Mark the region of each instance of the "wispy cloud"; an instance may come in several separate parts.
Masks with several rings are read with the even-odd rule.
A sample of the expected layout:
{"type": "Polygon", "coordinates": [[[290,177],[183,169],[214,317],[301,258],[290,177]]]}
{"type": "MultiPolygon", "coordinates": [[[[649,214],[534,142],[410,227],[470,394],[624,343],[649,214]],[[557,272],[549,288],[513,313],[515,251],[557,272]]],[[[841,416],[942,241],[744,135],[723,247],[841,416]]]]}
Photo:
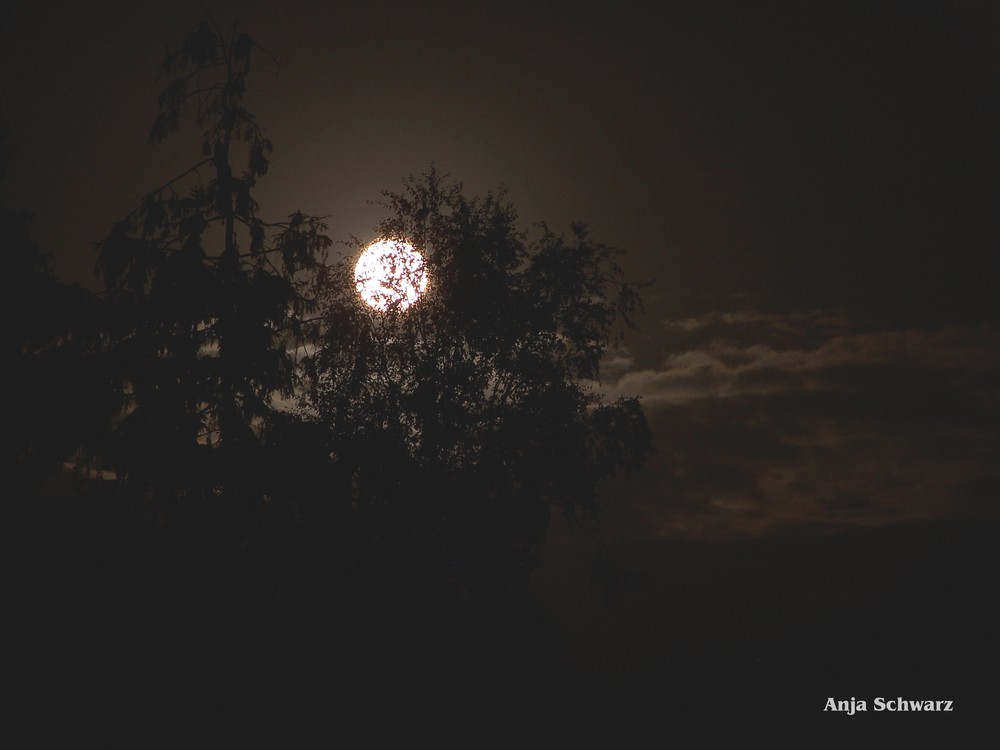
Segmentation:
{"type": "Polygon", "coordinates": [[[846,319],[816,312],[779,315],[752,313],[710,315],[663,323],[675,350],[656,368],[611,370],[617,374],[603,381],[607,396],[640,395],[654,428],[659,452],[647,471],[623,488],[661,533],[761,532],[788,524],[871,525],[896,520],[948,516],[999,516],[1000,504],[1000,330],[996,327],[853,331],[846,319]]]}

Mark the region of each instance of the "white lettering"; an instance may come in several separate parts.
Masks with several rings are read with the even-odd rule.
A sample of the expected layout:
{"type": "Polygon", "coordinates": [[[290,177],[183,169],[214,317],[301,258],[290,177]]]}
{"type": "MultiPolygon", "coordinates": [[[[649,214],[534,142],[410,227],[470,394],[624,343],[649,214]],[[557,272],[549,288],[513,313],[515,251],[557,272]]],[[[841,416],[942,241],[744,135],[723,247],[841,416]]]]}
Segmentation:
{"type": "MultiPolygon", "coordinates": [[[[875,697],[873,701],[873,710],[877,712],[888,711],[893,712],[897,711],[904,712],[927,711],[952,711],[953,701],[947,700],[908,700],[901,697],[888,700],[882,697],[875,697]]],[[[860,704],[856,710],[865,710],[860,704]]],[[[863,704],[863,700],[858,703],[863,704]]]]}

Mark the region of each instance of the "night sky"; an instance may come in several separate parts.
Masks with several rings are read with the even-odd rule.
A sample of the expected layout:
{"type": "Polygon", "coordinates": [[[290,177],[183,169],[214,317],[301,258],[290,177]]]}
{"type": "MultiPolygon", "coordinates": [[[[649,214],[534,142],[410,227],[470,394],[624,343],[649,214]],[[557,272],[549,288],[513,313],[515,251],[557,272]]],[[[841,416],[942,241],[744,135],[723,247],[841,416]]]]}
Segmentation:
{"type": "MultiPolygon", "coordinates": [[[[800,603],[817,591],[787,571],[834,577],[858,556],[794,541],[839,534],[886,571],[887,583],[840,587],[858,613],[874,599],[916,606],[917,592],[901,593],[910,561],[947,558],[938,530],[960,549],[968,529],[990,550],[1000,510],[1000,8],[991,2],[544,3],[210,2],[209,8],[223,25],[235,18],[277,59],[256,58],[249,104],[275,145],[271,171],[259,187],[263,214],[281,218],[295,209],[327,216],[332,239],[370,238],[382,210],[369,202],[433,165],[477,194],[505,185],[526,229],[541,220],[560,232],[582,219],[596,239],[625,249],[629,276],[654,282],[644,290],[645,315],[605,365],[602,387],[610,395],[641,395],[657,450],[644,472],[607,488],[608,519],[599,533],[641,582],[623,594],[625,610],[609,610],[569,562],[584,555],[556,528],[541,585],[565,623],[578,618],[574,643],[610,675],[641,668],[651,650],[667,652],[713,617],[688,613],[680,624],[666,601],[687,591],[680,565],[706,593],[705,611],[757,612],[761,633],[796,618],[765,616],[728,574],[748,564],[800,603]],[[726,542],[731,546],[722,573],[698,563],[726,542]],[[876,552],[886,544],[910,551],[892,559],[876,552]],[[892,535],[917,527],[919,542],[892,535]],[[765,562],[752,545],[770,544],[765,562]]],[[[93,244],[143,196],[198,156],[194,129],[155,148],[145,143],[162,83],[155,78],[163,53],[202,15],[196,3],[111,2],[62,6],[20,2],[0,14],[0,120],[8,127],[14,156],[0,192],[4,205],[36,215],[29,231],[63,278],[95,289],[93,244]]],[[[955,564],[965,588],[937,580],[935,606],[970,606],[962,594],[996,586],[995,556],[955,564]]],[[[938,672],[972,695],[962,665],[938,672]]],[[[815,603],[818,621],[836,605],[815,603]]],[[[980,608],[978,627],[997,612],[980,608]]]]}

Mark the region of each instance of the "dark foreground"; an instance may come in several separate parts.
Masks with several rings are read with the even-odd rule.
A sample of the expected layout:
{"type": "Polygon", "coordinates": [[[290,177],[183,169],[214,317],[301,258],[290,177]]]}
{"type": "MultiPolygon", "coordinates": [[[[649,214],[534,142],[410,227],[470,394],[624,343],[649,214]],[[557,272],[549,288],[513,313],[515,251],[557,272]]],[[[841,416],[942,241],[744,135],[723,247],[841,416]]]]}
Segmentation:
{"type": "Polygon", "coordinates": [[[16,700],[14,712],[42,733],[53,729],[103,733],[135,724],[138,738],[192,732],[206,722],[241,731],[318,731],[332,738],[348,725],[421,736],[469,724],[469,741],[546,725],[562,733],[669,738],[681,727],[748,737],[775,731],[948,733],[986,721],[998,708],[1000,524],[940,522],[828,533],[800,530],[764,539],[723,542],[649,541],[628,548],[617,576],[592,575],[585,544],[554,543],[535,582],[535,603],[471,612],[451,609],[363,572],[322,570],[330,559],[287,545],[252,545],[218,525],[172,534],[142,516],[92,498],[26,499],[17,510],[8,568],[14,584],[7,608],[16,700]],[[954,701],[952,714],[917,715],[873,711],[875,697],[954,701]],[[868,712],[850,716],[822,711],[827,699],[867,701],[868,712]]]}

